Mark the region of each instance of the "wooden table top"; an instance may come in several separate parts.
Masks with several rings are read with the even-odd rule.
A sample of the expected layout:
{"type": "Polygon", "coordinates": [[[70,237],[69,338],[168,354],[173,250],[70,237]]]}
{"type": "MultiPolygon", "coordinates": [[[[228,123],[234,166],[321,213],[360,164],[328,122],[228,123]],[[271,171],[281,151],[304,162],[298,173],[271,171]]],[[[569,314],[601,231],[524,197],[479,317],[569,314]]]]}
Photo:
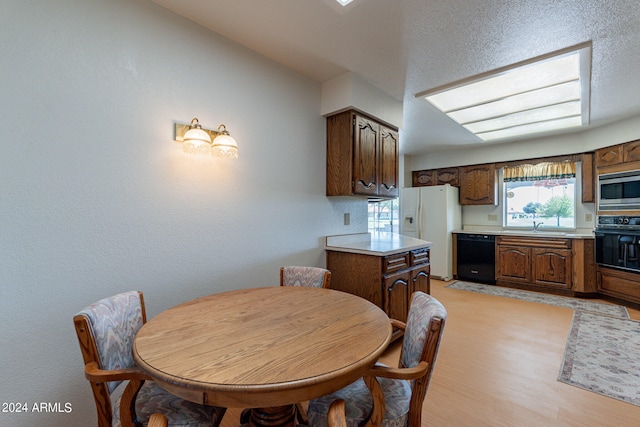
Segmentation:
{"type": "Polygon", "coordinates": [[[189,301],[160,313],[141,328],[134,341],[133,354],[137,365],[168,391],[191,401],[225,407],[270,407],[304,401],[332,392],[353,382],[374,364],[391,339],[392,329],[388,318],[382,310],[365,299],[335,290],[298,287],[273,286],[240,290],[211,295],[189,301]]]}

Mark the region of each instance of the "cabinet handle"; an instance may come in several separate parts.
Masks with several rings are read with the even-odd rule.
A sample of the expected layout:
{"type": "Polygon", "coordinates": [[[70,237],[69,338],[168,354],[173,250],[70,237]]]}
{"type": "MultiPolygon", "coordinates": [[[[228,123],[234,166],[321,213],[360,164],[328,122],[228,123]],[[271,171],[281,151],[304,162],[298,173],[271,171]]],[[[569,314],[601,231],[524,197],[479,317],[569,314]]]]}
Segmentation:
{"type": "Polygon", "coordinates": [[[404,280],[400,279],[395,280],[392,284],[388,289],[388,291],[390,291],[394,288],[396,284],[408,285],[408,282],[404,280]]]}
{"type": "Polygon", "coordinates": [[[426,272],[422,271],[420,271],[413,279],[414,282],[416,282],[420,276],[422,276],[429,277],[429,276],[426,272]]]}
{"type": "Polygon", "coordinates": [[[390,190],[396,187],[393,185],[388,186],[388,185],[383,183],[382,185],[386,188],[384,189],[390,190]]]}

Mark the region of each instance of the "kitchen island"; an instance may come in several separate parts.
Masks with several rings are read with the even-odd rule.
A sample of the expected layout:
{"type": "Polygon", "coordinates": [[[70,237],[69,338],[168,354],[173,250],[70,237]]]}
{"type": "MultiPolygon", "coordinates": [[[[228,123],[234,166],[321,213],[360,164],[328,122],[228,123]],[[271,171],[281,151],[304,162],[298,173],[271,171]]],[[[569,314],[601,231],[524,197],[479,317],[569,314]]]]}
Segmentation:
{"type": "Polygon", "coordinates": [[[388,316],[406,322],[410,300],[412,294],[416,289],[430,294],[430,254],[431,242],[413,238],[394,233],[361,233],[347,235],[327,236],[325,246],[327,261],[327,267],[332,273],[331,288],[357,295],[370,301],[383,309],[388,316]]]}

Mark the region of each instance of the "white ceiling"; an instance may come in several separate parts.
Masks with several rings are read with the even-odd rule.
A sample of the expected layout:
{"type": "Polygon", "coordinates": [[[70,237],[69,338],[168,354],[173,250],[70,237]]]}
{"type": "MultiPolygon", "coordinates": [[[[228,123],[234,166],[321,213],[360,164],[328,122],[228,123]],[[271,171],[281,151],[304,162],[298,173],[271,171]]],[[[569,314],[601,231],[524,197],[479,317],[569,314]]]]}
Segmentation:
{"type": "Polygon", "coordinates": [[[435,87],[591,40],[593,44],[590,123],[592,127],[640,114],[640,0],[355,0],[345,8],[333,0],[152,0],[179,14],[321,83],[349,71],[403,102],[404,122],[401,131],[401,151],[407,155],[479,144],[477,139],[415,94],[435,87]]]}

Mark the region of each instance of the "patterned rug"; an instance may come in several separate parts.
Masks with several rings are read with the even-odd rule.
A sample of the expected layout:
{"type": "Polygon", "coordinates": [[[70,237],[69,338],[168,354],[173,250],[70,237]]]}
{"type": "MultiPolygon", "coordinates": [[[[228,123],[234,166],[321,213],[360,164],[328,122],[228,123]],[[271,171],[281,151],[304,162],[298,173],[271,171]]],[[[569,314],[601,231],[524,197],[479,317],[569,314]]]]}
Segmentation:
{"type": "Polygon", "coordinates": [[[571,308],[575,310],[573,322],[566,346],[562,365],[558,378],[561,382],[635,405],[640,406],[640,322],[629,319],[626,307],[534,292],[460,281],[456,281],[446,287],[571,308]]]}
{"type": "Polygon", "coordinates": [[[616,317],[628,319],[629,317],[626,307],[618,305],[594,302],[582,299],[552,295],[539,292],[520,290],[491,285],[480,284],[462,281],[456,281],[446,287],[451,288],[517,299],[546,304],[564,307],[616,317]]]}
{"type": "Polygon", "coordinates": [[[581,311],[575,311],[573,323],[566,346],[564,358],[558,380],[565,383],[629,403],[640,406],[640,322],[595,314],[581,311]]]}

